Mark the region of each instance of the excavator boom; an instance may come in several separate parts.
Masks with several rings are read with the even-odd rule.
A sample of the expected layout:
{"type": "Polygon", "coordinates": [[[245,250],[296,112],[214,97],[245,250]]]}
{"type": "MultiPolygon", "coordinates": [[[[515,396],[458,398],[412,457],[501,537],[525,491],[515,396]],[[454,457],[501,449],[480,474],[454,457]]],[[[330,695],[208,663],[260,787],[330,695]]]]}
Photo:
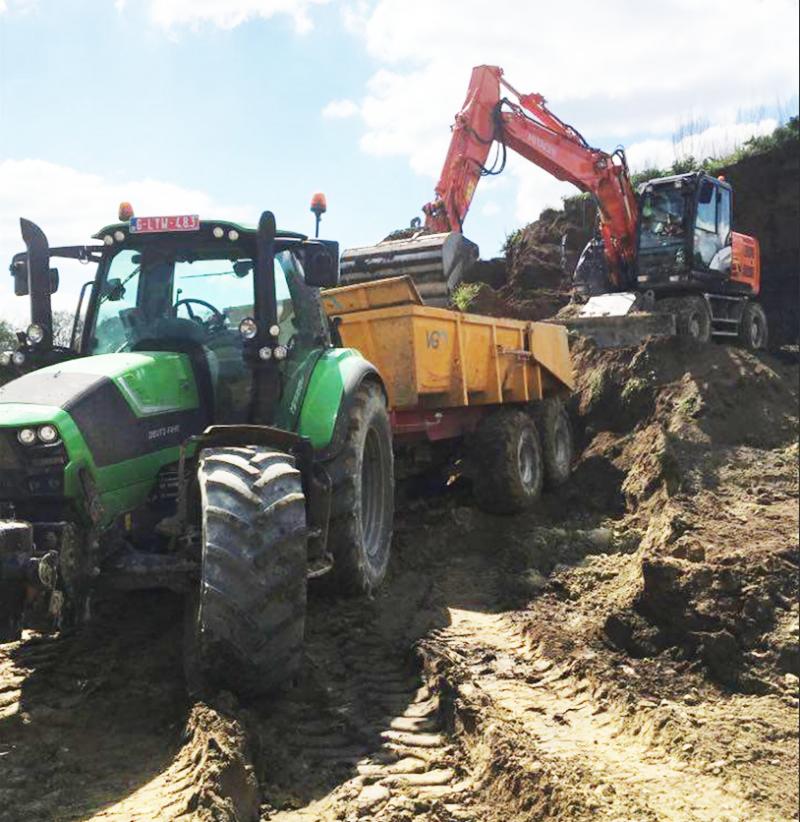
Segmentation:
{"type": "Polygon", "coordinates": [[[504,168],[507,149],[511,149],[559,179],[573,183],[579,189],[593,194],[599,205],[603,250],[610,284],[617,289],[629,284],[636,255],[637,200],[631,185],[624,154],[620,149],[612,154],[590,147],[578,131],[562,121],[548,109],[541,94],[520,94],[504,79],[502,69],[494,66],[479,66],[473,69],[464,104],[455,119],[451,141],[433,201],[423,206],[425,225],[417,234],[412,233],[405,244],[401,241],[384,244],[345,252],[342,259],[342,274],[345,282],[355,282],[407,273],[416,266],[424,268],[424,281],[418,284],[431,291],[450,293],[468,271],[470,255],[477,260],[477,246],[464,244],[455,255],[451,250],[460,244],[452,235],[460,235],[477,186],[482,176],[499,173],[504,168]],[[486,166],[493,148],[498,152],[493,169],[486,166]],[[431,268],[431,260],[439,257],[442,268],[431,268]],[[459,265],[446,267],[446,260],[459,259],[459,265]],[[502,95],[503,89],[513,96],[512,100],[502,95]]]}

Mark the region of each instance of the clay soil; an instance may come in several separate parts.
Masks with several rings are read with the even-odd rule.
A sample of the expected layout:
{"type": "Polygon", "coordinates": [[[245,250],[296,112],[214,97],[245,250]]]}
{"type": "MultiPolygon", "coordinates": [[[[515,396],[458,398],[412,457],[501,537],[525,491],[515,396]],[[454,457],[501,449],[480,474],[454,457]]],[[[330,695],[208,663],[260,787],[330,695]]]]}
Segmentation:
{"type": "Polygon", "coordinates": [[[793,820],[798,814],[798,594],[797,353],[753,356],[737,348],[661,339],[630,350],[600,351],[585,341],[574,341],[579,387],[570,406],[579,447],[573,479],[524,517],[499,518],[478,511],[464,482],[432,495],[406,488],[398,520],[390,579],[373,600],[338,600],[315,588],[310,598],[306,663],[300,679],[282,695],[246,705],[224,692],[200,702],[187,698],[181,671],[181,602],[169,595],[137,595],[104,604],[92,625],[72,635],[26,638],[0,648],[0,820],[170,819],[233,820],[592,820],[793,820]]]}

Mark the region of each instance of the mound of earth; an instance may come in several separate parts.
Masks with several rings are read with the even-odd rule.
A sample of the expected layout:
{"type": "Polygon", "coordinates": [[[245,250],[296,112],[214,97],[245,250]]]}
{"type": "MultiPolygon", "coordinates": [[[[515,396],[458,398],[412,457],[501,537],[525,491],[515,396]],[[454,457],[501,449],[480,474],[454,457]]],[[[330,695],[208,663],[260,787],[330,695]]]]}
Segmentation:
{"type": "Polygon", "coordinates": [[[579,378],[575,409],[586,445],[577,468],[577,479],[586,494],[624,513],[624,528],[640,535],[641,576],[629,592],[629,600],[609,615],[604,627],[608,640],[636,657],[652,656],[671,648],[677,658],[698,660],[712,677],[730,687],[752,692],[781,691],[798,672],[797,609],[798,544],[797,539],[797,363],[757,356],[733,347],[701,345],[677,339],[657,339],[635,350],[601,351],[582,339],[574,347],[579,378]],[[608,477],[616,477],[619,485],[609,490],[608,477]]]}

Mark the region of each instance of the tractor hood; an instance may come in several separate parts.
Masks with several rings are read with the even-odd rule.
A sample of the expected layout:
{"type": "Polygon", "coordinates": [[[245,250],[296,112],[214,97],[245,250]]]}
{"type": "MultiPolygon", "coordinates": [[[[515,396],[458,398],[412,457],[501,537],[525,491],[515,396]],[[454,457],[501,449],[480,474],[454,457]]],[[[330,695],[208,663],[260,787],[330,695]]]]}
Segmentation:
{"type": "MultiPolygon", "coordinates": [[[[201,430],[207,421],[200,407],[196,382],[188,355],[165,352],[107,354],[78,359],[36,370],[0,387],[0,433],[20,451],[17,433],[27,427],[36,429],[48,422],[55,426],[71,460],[78,459],[96,468],[106,467],[178,445],[191,435],[201,430]],[[15,430],[12,438],[8,430],[15,430]]],[[[32,447],[44,445],[39,437],[32,447]]]]}

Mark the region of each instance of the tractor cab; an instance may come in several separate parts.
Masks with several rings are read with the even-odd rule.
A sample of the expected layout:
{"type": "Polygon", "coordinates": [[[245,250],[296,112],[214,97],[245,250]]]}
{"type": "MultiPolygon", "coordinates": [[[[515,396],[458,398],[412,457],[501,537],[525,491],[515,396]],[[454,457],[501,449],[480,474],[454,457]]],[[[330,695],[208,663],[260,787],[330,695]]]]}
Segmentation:
{"type": "Polygon", "coordinates": [[[101,244],[49,249],[45,234],[31,222],[21,221],[27,250],[15,256],[11,265],[17,296],[30,296],[32,321],[17,350],[1,355],[22,373],[71,359],[140,352],[174,352],[188,355],[207,421],[226,424],[252,422],[254,416],[271,423],[282,378],[266,378],[271,384],[271,399],[257,386],[269,373],[285,376],[313,350],[330,344],[328,328],[315,287],[335,285],[338,278],[338,244],[275,230],[274,219],[266,212],[259,230],[231,222],[201,220],[195,215],[135,218],[124,203],[120,214],[129,218],[105,227],[94,236],[101,244]],[[53,345],[51,299],[59,283],[58,271],[50,263],[60,257],[96,264],[96,275],[81,288],[70,345],[53,345]],[[253,407],[257,394],[261,408],[253,407]]]}
{"type": "Polygon", "coordinates": [[[688,287],[700,291],[729,291],[758,293],[758,285],[753,275],[753,261],[757,256],[756,240],[732,232],[732,187],[723,177],[714,178],[703,171],[651,180],[640,187],[640,209],[637,278],[638,287],[664,292],[684,290],[688,287]],[[743,266],[750,260],[749,277],[743,277],[743,266]]]}

